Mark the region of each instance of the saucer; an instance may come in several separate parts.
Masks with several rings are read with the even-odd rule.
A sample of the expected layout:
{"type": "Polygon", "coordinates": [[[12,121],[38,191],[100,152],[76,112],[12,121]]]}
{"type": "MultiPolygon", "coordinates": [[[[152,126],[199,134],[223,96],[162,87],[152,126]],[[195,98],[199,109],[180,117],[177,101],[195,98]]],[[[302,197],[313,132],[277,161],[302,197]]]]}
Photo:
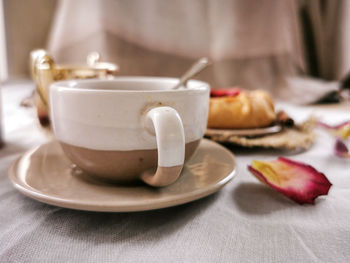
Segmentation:
{"type": "Polygon", "coordinates": [[[209,137],[214,136],[242,136],[246,137],[257,136],[262,136],[271,134],[278,133],[283,129],[280,125],[275,125],[273,126],[266,127],[262,128],[244,129],[216,129],[208,128],[206,131],[205,135],[209,137]]]}
{"type": "Polygon", "coordinates": [[[194,156],[186,163],[179,179],[172,185],[160,188],[155,188],[142,184],[130,186],[104,183],[86,175],[66,158],[58,142],[54,141],[39,146],[25,153],[13,163],[9,170],[9,177],[15,187],[26,196],[51,205],[79,210],[113,212],[127,212],[151,210],[179,205],[205,197],[219,190],[235,176],[236,169],[235,158],[231,152],[213,141],[203,139],[194,156]]]}

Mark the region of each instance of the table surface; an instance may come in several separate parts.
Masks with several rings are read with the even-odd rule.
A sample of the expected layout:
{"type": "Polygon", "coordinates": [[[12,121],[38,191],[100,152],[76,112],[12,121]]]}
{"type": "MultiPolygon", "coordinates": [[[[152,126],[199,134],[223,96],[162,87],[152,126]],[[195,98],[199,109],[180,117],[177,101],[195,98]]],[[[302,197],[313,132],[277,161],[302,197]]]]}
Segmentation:
{"type": "MultiPolygon", "coordinates": [[[[0,262],[350,262],[350,160],[337,158],[332,153],[334,139],[323,131],[317,130],[317,140],[313,147],[306,152],[288,153],[281,151],[265,150],[231,149],[236,156],[238,165],[238,176],[219,192],[203,199],[183,205],[154,211],[130,213],[101,213],[78,211],[56,207],[44,204],[26,197],[14,189],[7,176],[7,170],[11,163],[23,152],[48,140],[36,123],[34,109],[19,107],[20,101],[31,93],[33,86],[24,82],[3,86],[2,91],[4,136],[6,145],[0,152],[0,262]],[[253,159],[268,160],[274,159],[278,156],[287,156],[292,159],[307,162],[325,174],[333,184],[328,196],[318,198],[315,205],[298,205],[261,183],[247,171],[247,166],[253,159]]],[[[279,102],[276,108],[283,108],[299,121],[313,113],[326,122],[333,123],[350,119],[350,104],[330,106],[301,107],[279,102]]]]}

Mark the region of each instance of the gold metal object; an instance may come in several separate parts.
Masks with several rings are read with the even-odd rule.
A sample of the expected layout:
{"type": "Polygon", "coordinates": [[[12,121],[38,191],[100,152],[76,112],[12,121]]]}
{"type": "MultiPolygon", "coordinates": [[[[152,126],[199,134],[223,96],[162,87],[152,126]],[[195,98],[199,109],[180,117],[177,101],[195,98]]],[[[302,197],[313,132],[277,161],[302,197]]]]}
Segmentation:
{"type": "Polygon", "coordinates": [[[36,84],[35,104],[37,108],[38,117],[42,126],[49,126],[50,122],[49,115],[49,88],[52,83],[56,81],[71,79],[76,79],[99,78],[104,79],[113,78],[118,73],[119,69],[118,65],[113,63],[102,62],[100,54],[97,52],[91,52],[87,57],[87,64],[79,65],[68,65],[56,64],[53,59],[46,50],[40,49],[31,51],[30,56],[30,70],[32,78],[36,84]]]}

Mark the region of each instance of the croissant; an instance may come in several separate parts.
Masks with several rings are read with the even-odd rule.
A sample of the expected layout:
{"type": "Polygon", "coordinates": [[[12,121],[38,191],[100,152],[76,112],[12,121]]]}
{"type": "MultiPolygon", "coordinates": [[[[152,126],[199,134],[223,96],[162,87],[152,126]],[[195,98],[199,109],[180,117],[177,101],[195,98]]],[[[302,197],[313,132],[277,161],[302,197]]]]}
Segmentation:
{"type": "Polygon", "coordinates": [[[211,97],[210,102],[208,122],[208,128],[235,129],[261,128],[271,125],[276,119],[276,114],[274,110],[274,104],[272,99],[268,93],[260,90],[250,91],[242,91],[232,92],[232,88],[230,93],[235,95],[224,96],[219,92],[215,92],[222,95],[215,97],[211,97]]]}

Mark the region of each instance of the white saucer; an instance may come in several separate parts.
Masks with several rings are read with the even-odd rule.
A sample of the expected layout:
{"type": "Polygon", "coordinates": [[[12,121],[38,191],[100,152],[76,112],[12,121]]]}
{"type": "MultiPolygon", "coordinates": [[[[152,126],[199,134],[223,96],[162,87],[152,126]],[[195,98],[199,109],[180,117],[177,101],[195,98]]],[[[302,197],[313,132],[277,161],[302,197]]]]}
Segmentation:
{"type": "Polygon", "coordinates": [[[21,192],[29,197],[45,203],[62,207],[81,210],[113,212],[121,212],[142,211],[168,207],[186,203],[209,195],[219,190],[235,176],[236,167],[234,155],[230,151],[212,141],[203,138],[195,155],[187,162],[180,178],[172,185],[161,188],[154,188],[143,184],[130,186],[103,183],[85,175],[78,169],[72,169],[73,165],[64,155],[59,144],[55,141],[45,144],[25,153],[13,163],[9,170],[9,177],[15,187],[21,192]]]}
{"type": "Polygon", "coordinates": [[[283,129],[280,125],[275,125],[273,126],[266,127],[262,128],[246,129],[207,129],[205,135],[210,137],[213,136],[243,136],[247,137],[252,136],[262,136],[271,134],[278,133],[283,129]]]}

